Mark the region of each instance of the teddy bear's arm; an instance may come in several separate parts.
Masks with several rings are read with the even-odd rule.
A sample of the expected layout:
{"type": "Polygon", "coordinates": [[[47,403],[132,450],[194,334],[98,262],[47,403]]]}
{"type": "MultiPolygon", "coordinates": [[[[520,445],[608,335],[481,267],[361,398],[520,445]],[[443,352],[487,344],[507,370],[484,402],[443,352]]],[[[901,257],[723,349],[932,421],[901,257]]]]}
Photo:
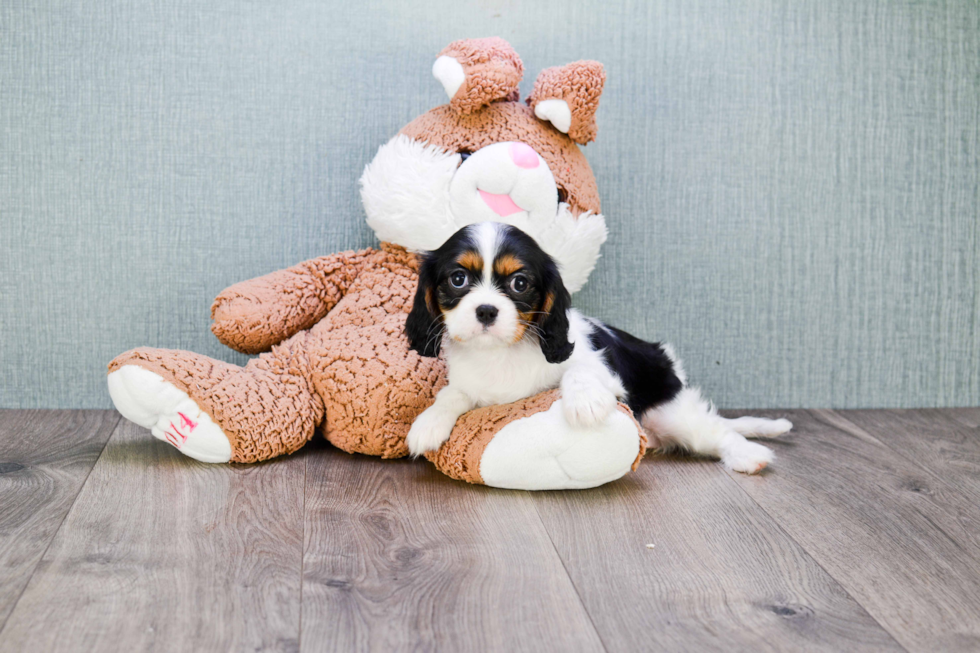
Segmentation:
{"type": "Polygon", "coordinates": [[[243,353],[256,354],[265,351],[302,330],[310,328],[325,316],[344,295],[374,250],[367,249],[334,254],[309,260],[292,267],[232,285],[220,293],[212,305],[212,331],[223,344],[243,353]]]}
{"type": "Polygon", "coordinates": [[[438,450],[423,454],[441,471],[452,478],[472,483],[512,489],[536,490],[585,488],[598,486],[622,476],[638,465],[647,448],[647,437],[627,405],[620,403],[604,422],[589,428],[570,427],[564,416],[563,403],[559,390],[552,390],[506,405],[494,405],[473,410],[458,418],[449,440],[438,450]]]}

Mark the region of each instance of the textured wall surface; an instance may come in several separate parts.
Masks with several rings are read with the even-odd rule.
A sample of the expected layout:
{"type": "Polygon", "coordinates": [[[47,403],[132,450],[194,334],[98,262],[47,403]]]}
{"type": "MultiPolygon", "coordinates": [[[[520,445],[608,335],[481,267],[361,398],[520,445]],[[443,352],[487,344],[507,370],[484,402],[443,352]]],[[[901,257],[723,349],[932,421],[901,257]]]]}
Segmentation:
{"type": "Polygon", "coordinates": [[[923,3],[886,0],[683,0],[591,1],[263,2],[177,0],[66,2],[7,0],[0,2],[0,407],[109,407],[104,366],[116,354],[137,345],[190,349],[235,362],[246,359],[220,346],[208,330],[210,301],[224,286],[322,254],[373,244],[357,194],[356,178],[377,147],[414,116],[446,100],[429,71],[436,53],[454,38],[497,34],[511,41],[527,65],[524,94],[541,68],[588,57],[605,62],[609,76],[599,113],[599,139],[585,150],[596,172],[611,233],[598,267],[576,305],[644,337],[674,342],[693,380],[724,407],[923,406],[980,404],[980,7],[975,0],[923,3]]]}

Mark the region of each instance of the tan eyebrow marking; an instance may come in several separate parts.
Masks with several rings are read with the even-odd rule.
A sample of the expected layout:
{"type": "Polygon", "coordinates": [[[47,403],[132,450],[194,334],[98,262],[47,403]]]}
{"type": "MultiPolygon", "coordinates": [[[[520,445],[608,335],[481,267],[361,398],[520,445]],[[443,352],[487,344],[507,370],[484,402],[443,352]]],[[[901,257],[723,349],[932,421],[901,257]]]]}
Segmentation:
{"type": "Polygon", "coordinates": [[[511,254],[503,254],[494,261],[494,272],[500,276],[506,277],[520,270],[524,267],[523,263],[515,256],[511,254]]]}
{"type": "Polygon", "coordinates": [[[471,250],[465,252],[459,256],[456,262],[461,266],[473,272],[480,273],[483,269],[483,258],[476,252],[471,250]]]}

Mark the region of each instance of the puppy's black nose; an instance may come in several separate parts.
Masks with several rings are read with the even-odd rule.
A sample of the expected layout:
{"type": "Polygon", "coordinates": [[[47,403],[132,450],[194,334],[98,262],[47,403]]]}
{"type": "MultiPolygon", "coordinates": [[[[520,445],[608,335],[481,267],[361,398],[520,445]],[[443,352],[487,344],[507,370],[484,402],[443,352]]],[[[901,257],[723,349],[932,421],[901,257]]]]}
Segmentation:
{"type": "Polygon", "coordinates": [[[489,326],[493,324],[499,312],[497,307],[490,305],[480,305],[475,310],[476,316],[479,322],[486,326],[489,326]]]}

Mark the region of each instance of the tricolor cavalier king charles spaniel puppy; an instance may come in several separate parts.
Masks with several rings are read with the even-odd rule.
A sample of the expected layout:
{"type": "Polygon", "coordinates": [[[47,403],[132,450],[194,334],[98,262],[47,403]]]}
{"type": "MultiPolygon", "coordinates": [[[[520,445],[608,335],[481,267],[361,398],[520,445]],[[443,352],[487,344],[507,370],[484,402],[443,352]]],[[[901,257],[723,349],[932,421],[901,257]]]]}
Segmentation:
{"type": "Polygon", "coordinates": [[[433,404],[415,419],[406,440],[413,456],[437,449],[449,438],[457,418],[474,407],[509,403],[560,386],[565,417],[570,425],[589,427],[604,421],[620,400],[628,404],[658,449],[678,447],[695,453],[720,457],[729,468],[748,473],[758,472],[774,459],[771,450],[744,437],[773,437],[791,429],[789,421],[746,417],[731,420],[720,417],[695,388],[687,387],[683,370],[669,345],[646,342],[570,308],[570,296],[563,284],[555,261],[525,232],[508,225],[486,222],[463,227],[438,249],[422,256],[417,293],[405,326],[411,348],[423,356],[436,357],[444,349],[448,368],[448,384],[439,392],[433,404]]]}

